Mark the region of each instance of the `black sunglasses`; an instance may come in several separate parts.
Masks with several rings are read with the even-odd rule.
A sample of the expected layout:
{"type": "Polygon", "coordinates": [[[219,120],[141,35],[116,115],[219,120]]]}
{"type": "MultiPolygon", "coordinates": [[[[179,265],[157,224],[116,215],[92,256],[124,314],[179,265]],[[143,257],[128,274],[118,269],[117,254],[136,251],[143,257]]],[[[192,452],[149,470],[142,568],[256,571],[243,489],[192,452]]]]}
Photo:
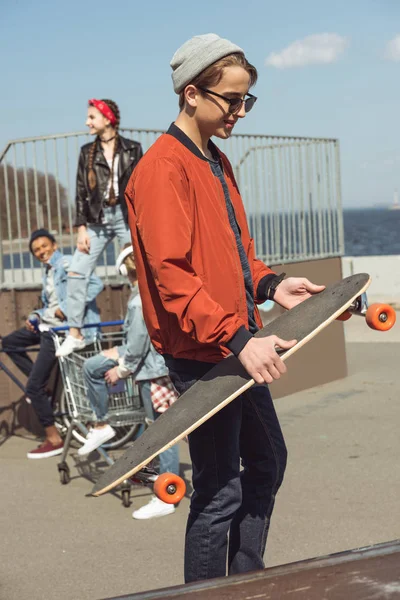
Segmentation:
{"type": "Polygon", "coordinates": [[[247,98],[246,99],[238,98],[229,98],[225,96],[219,94],[206,88],[195,86],[200,90],[205,93],[218,97],[226,101],[229,105],[228,112],[231,114],[235,114],[241,109],[243,102],[245,106],[245,112],[248,113],[253,107],[257,99],[257,97],[251,94],[246,94],[247,98]]]}

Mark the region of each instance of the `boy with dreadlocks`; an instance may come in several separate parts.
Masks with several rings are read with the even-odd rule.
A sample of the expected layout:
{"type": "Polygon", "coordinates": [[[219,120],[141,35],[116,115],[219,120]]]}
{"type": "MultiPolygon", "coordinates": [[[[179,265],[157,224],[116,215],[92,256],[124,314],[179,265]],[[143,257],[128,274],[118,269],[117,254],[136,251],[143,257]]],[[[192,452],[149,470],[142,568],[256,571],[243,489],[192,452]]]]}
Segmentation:
{"type": "Polygon", "coordinates": [[[77,248],[72,261],[68,275],[68,293],[67,302],[70,332],[58,351],[56,356],[66,356],[72,352],[84,348],[85,344],[81,329],[83,319],[88,280],[95,267],[99,257],[109,243],[117,236],[121,248],[130,241],[130,234],[127,224],[127,211],[124,196],[125,188],[132,172],[142,155],[141,143],[124,138],[119,134],[120,112],[116,103],[108,99],[90,99],[89,103],[86,123],[91,134],[96,136],[95,141],[83,146],[80,153],[77,176],[76,203],[76,225],[78,229],[77,248]]]}

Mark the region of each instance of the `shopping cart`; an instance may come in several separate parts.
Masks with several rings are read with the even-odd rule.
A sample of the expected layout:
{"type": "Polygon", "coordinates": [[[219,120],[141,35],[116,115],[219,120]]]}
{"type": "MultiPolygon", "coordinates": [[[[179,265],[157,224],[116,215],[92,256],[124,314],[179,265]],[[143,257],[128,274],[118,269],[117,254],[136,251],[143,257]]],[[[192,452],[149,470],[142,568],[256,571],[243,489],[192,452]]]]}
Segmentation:
{"type": "MultiPolygon", "coordinates": [[[[110,441],[104,444],[103,448],[110,450],[120,448],[127,442],[137,436],[142,425],[142,419],[134,423],[126,419],[126,399],[118,392],[118,388],[113,388],[110,398],[110,406],[113,414],[112,418],[115,425],[116,436],[110,441]]],[[[56,428],[64,439],[71,424],[71,415],[73,411],[69,397],[65,392],[59,369],[57,365],[49,395],[49,400],[52,405],[56,428]]],[[[107,335],[103,335],[104,343],[98,335],[91,349],[81,353],[81,356],[88,357],[100,351],[110,344],[114,345],[124,342],[124,337],[121,331],[107,335]]],[[[0,358],[0,368],[26,396],[26,387],[18,377],[17,377],[0,358]]],[[[14,347],[12,353],[39,353],[40,347],[14,347]]],[[[85,437],[78,428],[73,428],[72,435],[76,441],[83,445],[85,437]]],[[[108,323],[114,325],[120,325],[122,320],[108,323]]],[[[2,348],[0,348],[0,355],[7,352],[2,348]]],[[[137,389],[130,393],[137,396],[137,389]]],[[[57,329],[57,333],[66,327],[57,329]]],[[[26,401],[30,404],[30,400],[26,397],[26,401]]]]}
{"type": "MultiPolygon", "coordinates": [[[[122,320],[95,324],[97,331],[93,344],[81,351],[59,358],[59,366],[64,388],[64,392],[61,399],[60,408],[63,419],[68,425],[61,461],[57,465],[61,483],[68,484],[70,480],[70,470],[66,460],[73,436],[79,443],[84,443],[88,431],[86,424],[93,420],[94,414],[90,406],[85,385],[82,371],[85,360],[105,349],[121,344],[126,340],[123,331],[100,332],[100,327],[122,325],[122,320]]],[[[140,427],[145,424],[145,412],[140,397],[138,387],[133,378],[129,377],[120,381],[114,386],[109,386],[109,399],[108,422],[116,430],[116,439],[107,445],[107,449],[119,447],[136,436],[140,427]]],[[[126,507],[130,505],[130,492],[131,484],[128,480],[121,487],[123,503],[126,507]]],[[[105,444],[97,450],[110,466],[114,462],[107,452],[105,444]]],[[[55,346],[57,350],[62,340],[58,334],[66,328],[57,328],[53,329],[55,346]]],[[[157,473],[152,471],[149,475],[151,483],[157,473]]]]}

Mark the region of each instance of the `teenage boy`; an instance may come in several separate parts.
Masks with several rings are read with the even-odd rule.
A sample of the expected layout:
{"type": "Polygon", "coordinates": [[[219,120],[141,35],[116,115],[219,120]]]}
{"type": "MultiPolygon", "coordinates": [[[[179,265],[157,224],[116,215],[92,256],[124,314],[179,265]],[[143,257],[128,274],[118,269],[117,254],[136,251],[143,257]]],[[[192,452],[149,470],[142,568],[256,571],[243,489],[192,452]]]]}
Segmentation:
{"type": "Polygon", "coordinates": [[[179,96],[180,114],[166,134],[162,135],[144,156],[130,179],[126,194],[144,315],[152,343],[165,358],[173,384],[181,394],[232,351],[257,384],[189,435],[194,487],[186,533],[185,556],[185,582],[225,575],[239,573],[264,568],[263,557],[275,497],[282,481],[286,463],[286,447],[267,385],[287,370],[276,351],[276,345],[287,350],[296,343],[271,336],[267,338],[252,337],[262,324],[256,305],[270,298],[288,310],[322,288],[303,278],[282,278],[255,257],[253,241],[250,237],[243,205],[230,163],[224,154],[210,141],[211,136],[228,139],[238,119],[253,108],[256,98],[248,92],[257,80],[257,71],[246,59],[241,48],[213,33],[194,37],[177,50],[171,61],[174,90],[179,96]]]}
{"type": "MultiPolygon", "coordinates": [[[[61,253],[58,249],[54,236],[44,228],[32,232],[29,244],[30,251],[45,267],[42,294],[43,308],[33,311],[22,328],[2,338],[3,349],[20,370],[28,377],[26,392],[36,414],[45,431],[45,440],[39,447],[29,452],[26,456],[31,459],[48,458],[62,453],[63,443],[55,423],[52,407],[46,388],[56,360],[53,335],[48,331],[38,331],[38,325],[44,325],[43,329],[65,325],[67,318],[66,304],[67,300],[67,274],[72,257],[61,253]],[[15,352],[15,348],[28,348],[37,345],[41,345],[34,364],[26,352],[22,353],[15,352]]],[[[99,323],[100,318],[95,299],[104,287],[102,282],[97,276],[91,275],[89,282],[88,295],[86,300],[85,323],[99,323]]],[[[86,342],[91,343],[95,329],[87,329],[86,342]]]]}

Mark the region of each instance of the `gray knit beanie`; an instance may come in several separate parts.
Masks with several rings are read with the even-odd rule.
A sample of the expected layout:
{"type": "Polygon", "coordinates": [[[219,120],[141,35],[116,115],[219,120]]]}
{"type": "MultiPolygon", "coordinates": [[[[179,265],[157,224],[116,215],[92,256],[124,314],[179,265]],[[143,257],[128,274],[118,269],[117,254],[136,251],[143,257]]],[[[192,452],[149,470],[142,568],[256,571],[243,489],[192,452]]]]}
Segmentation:
{"type": "Polygon", "coordinates": [[[211,33],[193,37],[182,45],[175,53],[170,63],[173,71],[172,76],[173,84],[175,93],[179,94],[192,80],[204,70],[211,65],[222,58],[231,54],[238,53],[244,54],[244,52],[240,47],[226,39],[221,38],[215,34],[211,33]]]}

